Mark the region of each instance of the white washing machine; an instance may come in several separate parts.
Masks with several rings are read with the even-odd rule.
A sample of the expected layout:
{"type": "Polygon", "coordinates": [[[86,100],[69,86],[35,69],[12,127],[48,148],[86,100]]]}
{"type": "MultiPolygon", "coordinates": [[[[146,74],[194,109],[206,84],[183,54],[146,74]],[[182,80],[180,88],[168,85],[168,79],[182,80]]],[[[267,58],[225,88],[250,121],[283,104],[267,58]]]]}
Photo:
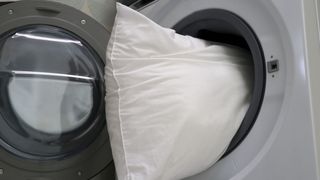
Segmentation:
{"type": "Polygon", "coordinates": [[[318,1],[314,0],[195,0],[157,0],[147,4],[143,0],[130,5],[162,26],[173,28],[179,33],[214,41],[241,46],[251,51],[254,63],[254,86],[252,102],[240,128],[230,145],[224,157],[216,164],[204,172],[187,179],[191,180],[303,180],[319,180],[319,165],[320,121],[318,109],[320,105],[319,96],[320,89],[317,80],[319,76],[319,35],[317,17],[317,7],[318,1]]]}
{"type": "MultiPolygon", "coordinates": [[[[317,12],[320,3],[314,0],[172,0],[119,0],[141,12],[161,25],[175,29],[180,33],[218,42],[236,45],[250,50],[253,57],[255,70],[253,98],[251,105],[238,132],[233,139],[226,153],[219,162],[204,172],[187,179],[189,180],[319,180],[320,114],[317,110],[320,105],[320,86],[317,82],[320,63],[319,58],[319,24],[317,12]]],[[[14,3],[5,5],[0,8],[0,31],[2,46],[1,50],[2,58],[2,67],[0,75],[4,80],[0,81],[2,91],[0,107],[1,111],[0,145],[0,179],[8,180],[15,179],[40,180],[75,179],[114,180],[111,156],[104,121],[99,110],[104,107],[96,97],[85,107],[79,107],[75,114],[60,113],[74,120],[66,126],[52,124],[51,128],[33,122],[35,115],[30,114],[26,108],[19,106],[26,99],[21,92],[28,92],[30,82],[45,89],[37,97],[46,97],[45,92],[52,93],[47,82],[59,83],[66,91],[67,83],[69,90],[77,89],[78,94],[92,92],[95,97],[102,96],[102,69],[106,44],[109,35],[108,28],[112,21],[107,21],[104,29],[96,22],[82,13],[62,5],[29,1],[13,5],[14,3]],[[25,43],[29,40],[44,45],[38,47],[44,49],[50,46],[53,50],[49,50],[44,53],[33,53],[34,57],[22,56],[28,49],[37,52],[35,47],[27,47],[25,43]],[[66,66],[57,66],[48,58],[42,63],[37,63],[42,58],[57,51],[62,52],[58,55],[62,57],[59,62],[66,66]],[[20,53],[13,53],[19,45],[24,47],[20,53]],[[63,49],[55,43],[62,43],[70,44],[63,49]],[[21,58],[27,58],[31,63],[22,63],[21,58]],[[10,86],[13,90],[8,97],[10,86]],[[88,114],[88,110],[97,112],[88,114]]],[[[75,97],[69,94],[66,102],[77,102],[75,97]]],[[[56,101],[50,97],[46,100],[56,101]]],[[[107,20],[110,16],[106,12],[107,20]]]]}

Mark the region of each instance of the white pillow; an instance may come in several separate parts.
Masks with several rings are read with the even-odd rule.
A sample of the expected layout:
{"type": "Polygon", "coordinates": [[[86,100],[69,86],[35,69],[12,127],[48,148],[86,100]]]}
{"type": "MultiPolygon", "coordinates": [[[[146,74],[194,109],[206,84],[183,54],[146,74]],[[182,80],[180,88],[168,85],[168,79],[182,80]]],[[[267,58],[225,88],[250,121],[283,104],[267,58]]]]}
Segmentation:
{"type": "Polygon", "coordinates": [[[117,175],[119,180],[178,180],[196,174],[210,167],[222,156],[236,132],[249,106],[251,83],[252,69],[250,56],[243,50],[233,47],[218,45],[211,45],[207,42],[192,37],[176,34],[174,30],[161,27],[137,12],[117,3],[117,14],[107,52],[106,75],[106,86],[107,90],[106,103],[106,109],[108,128],[117,175]]]}

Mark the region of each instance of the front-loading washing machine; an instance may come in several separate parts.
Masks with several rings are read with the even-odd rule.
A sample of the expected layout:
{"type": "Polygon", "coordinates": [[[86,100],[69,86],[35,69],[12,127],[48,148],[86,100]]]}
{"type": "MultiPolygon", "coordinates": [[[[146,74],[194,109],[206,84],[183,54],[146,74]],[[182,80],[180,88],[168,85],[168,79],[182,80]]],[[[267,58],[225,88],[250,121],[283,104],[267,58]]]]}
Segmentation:
{"type": "MultiPolygon", "coordinates": [[[[0,105],[0,179],[54,180],[59,179],[91,179],[95,180],[114,179],[114,169],[105,124],[103,105],[103,66],[109,33],[100,25],[91,18],[79,11],[61,4],[43,1],[24,1],[6,4],[0,7],[0,87],[1,94],[0,105]]],[[[254,73],[254,86],[251,105],[238,131],[225,154],[220,161],[204,172],[186,179],[195,180],[302,180],[319,180],[319,136],[320,128],[317,118],[317,101],[310,97],[316,97],[315,85],[317,68],[312,66],[318,62],[311,60],[315,53],[311,53],[311,45],[318,44],[319,34],[311,24],[315,24],[316,0],[196,0],[119,0],[123,3],[141,12],[162,26],[173,28],[179,33],[193,36],[212,41],[240,46],[250,51],[253,57],[254,73]]]]}
{"type": "Polygon", "coordinates": [[[103,75],[106,47],[110,33],[104,26],[82,12],[66,5],[47,1],[20,1],[16,2],[2,2],[0,9],[0,126],[0,180],[99,180],[114,179],[114,167],[106,127],[104,101],[105,88],[103,75]]]}
{"type": "Polygon", "coordinates": [[[236,45],[244,48],[250,51],[253,59],[254,73],[254,84],[251,104],[237,133],[234,137],[224,157],[220,161],[204,172],[186,179],[193,180],[285,180],[319,180],[319,137],[320,131],[318,109],[319,105],[316,92],[319,83],[316,82],[317,71],[313,64],[318,64],[319,40],[316,17],[317,5],[317,0],[243,0],[239,1],[231,0],[155,0],[148,4],[142,1],[128,3],[131,7],[137,9],[160,25],[174,29],[179,33],[217,42],[236,45]]]}

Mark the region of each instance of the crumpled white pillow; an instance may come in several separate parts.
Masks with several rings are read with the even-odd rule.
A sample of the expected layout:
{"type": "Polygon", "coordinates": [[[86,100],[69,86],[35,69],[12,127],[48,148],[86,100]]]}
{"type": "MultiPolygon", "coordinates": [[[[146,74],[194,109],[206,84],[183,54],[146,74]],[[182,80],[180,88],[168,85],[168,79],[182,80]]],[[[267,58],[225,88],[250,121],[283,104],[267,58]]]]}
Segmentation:
{"type": "Polygon", "coordinates": [[[207,42],[192,37],[176,34],[174,30],[161,27],[137,12],[117,3],[117,15],[107,50],[106,75],[106,86],[107,90],[106,103],[106,109],[108,128],[117,175],[119,180],[178,180],[196,174],[210,167],[222,156],[241,123],[250,101],[252,74],[251,58],[246,51],[237,48],[218,45],[211,45],[207,42]]]}

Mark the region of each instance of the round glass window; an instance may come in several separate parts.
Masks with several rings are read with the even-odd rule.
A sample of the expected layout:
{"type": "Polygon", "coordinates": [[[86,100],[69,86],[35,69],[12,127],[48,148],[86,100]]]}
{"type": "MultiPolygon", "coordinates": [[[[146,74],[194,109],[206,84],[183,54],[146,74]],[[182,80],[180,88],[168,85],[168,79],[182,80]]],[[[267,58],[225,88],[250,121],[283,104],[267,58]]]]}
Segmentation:
{"type": "Polygon", "coordinates": [[[20,156],[35,158],[36,157],[59,157],[71,154],[83,149],[91,143],[97,136],[105,124],[104,113],[103,62],[91,47],[85,42],[74,34],[61,28],[45,25],[34,25],[17,29],[7,33],[0,38],[0,89],[1,93],[0,106],[0,136],[2,140],[2,146],[8,150],[20,156]]]}

